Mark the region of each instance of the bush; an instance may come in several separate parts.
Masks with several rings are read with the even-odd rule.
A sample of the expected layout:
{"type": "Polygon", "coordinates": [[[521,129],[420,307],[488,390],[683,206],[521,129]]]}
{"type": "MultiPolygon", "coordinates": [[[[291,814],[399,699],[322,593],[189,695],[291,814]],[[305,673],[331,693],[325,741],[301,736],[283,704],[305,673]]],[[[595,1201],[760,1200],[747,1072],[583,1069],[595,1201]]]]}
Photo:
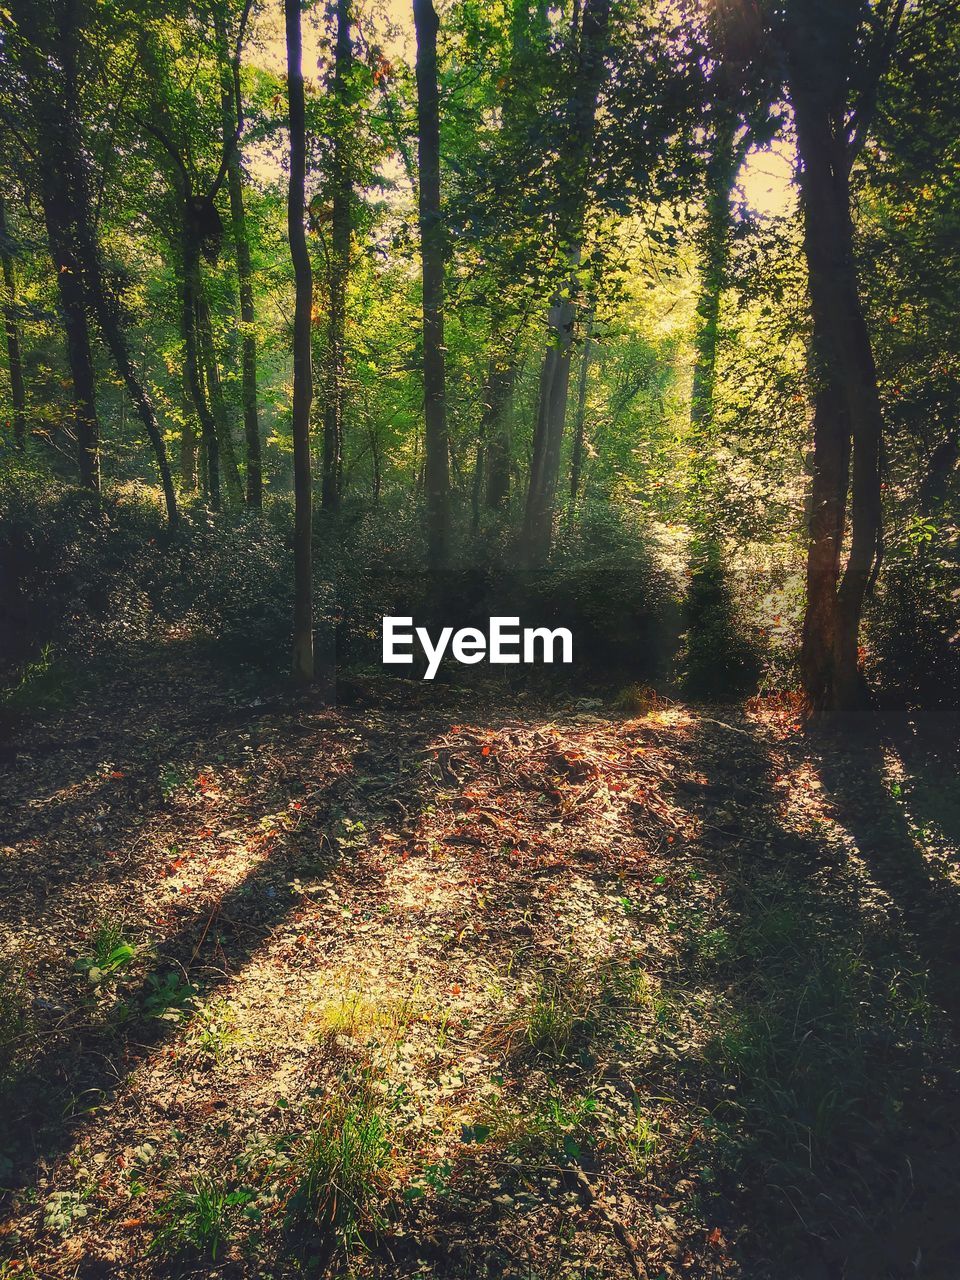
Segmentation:
{"type": "Polygon", "coordinates": [[[691,570],[684,612],[686,626],[681,664],[681,679],[686,695],[693,698],[738,699],[755,688],[761,671],[762,653],[759,636],[750,623],[730,579],[725,548],[718,538],[706,537],[694,543],[691,553],[691,570]]]}
{"type": "Polygon", "coordinates": [[[960,535],[947,519],[938,525],[915,523],[901,545],[892,550],[876,597],[869,608],[867,632],[871,659],[883,689],[930,709],[942,709],[953,713],[960,699],[960,535]]]}

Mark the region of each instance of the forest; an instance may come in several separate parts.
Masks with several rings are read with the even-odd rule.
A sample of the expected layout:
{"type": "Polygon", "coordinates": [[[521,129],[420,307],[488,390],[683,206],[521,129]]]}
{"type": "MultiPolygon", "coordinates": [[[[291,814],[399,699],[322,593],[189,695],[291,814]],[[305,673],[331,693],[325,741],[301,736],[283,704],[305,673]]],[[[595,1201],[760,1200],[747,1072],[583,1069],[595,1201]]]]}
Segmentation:
{"type": "Polygon", "coordinates": [[[379,1280],[952,1280],[960,1274],[960,175],[960,14],[952,0],[0,0],[0,1280],[336,1277],[379,1280]]]}

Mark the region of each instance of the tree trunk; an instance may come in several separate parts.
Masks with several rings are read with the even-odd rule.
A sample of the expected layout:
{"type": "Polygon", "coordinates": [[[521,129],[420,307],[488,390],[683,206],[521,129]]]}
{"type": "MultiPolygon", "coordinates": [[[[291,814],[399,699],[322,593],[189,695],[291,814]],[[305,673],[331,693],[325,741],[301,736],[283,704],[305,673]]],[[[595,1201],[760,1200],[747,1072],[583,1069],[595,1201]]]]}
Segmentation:
{"type": "Polygon", "coordinates": [[[695,362],[691,402],[691,425],[695,442],[709,436],[713,420],[721,302],[728,269],[731,219],[730,198],[743,153],[735,144],[736,118],[729,115],[717,128],[706,176],[706,219],[700,239],[700,294],[698,299],[695,344],[695,362]]]}
{"type": "Polygon", "coordinates": [[[571,512],[577,499],[581,480],[584,443],[588,375],[593,343],[593,303],[591,302],[585,322],[585,330],[579,371],[577,400],[574,423],[574,430],[570,482],[571,512]]]}
{"type": "Polygon", "coordinates": [[[99,425],[95,391],[95,377],[86,302],[80,263],[70,222],[70,200],[61,163],[43,165],[41,195],[50,249],[56,273],[59,296],[65,331],[68,362],[71,377],[78,466],[81,483],[95,492],[100,491],[99,425]]]}
{"type": "Polygon", "coordinates": [[[524,526],[524,551],[527,564],[540,565],[548,559],[552,542],[554,510],[568,397],[575,310],[572,296],[557,296],[549,312],[547,348],[541,368],[536,421],[524,526]]]}
{"type": "Polygon", "coordinates": [[[149,396],[131,358],[117,302],[105,280],[95,225],[78,111],[80,93],[77,60],[77,47],[80,37],[78,0],[67,0],[63,10],[58,51],[61,64],[63,109],[59,127],[60,157],[64,171],[69,203],[69,224],[76,243],[76,254],[82,273],[81,292],[94,313],[113,360],[142,422],[154,453],[163,491],[169,525],[175,525],[178,519],[177,503],[162,432],[149,396]]]}
{"type": "Polygon", "coordinates": [[[449,444],[446,414],[444,324],[444,236],[441,218],[439,100],[437,64],[437,37],[439,22],[432,0],[414,0],[413,7],[417,42],[416,67],[418,119],[419,217],[421,239],[423,305],[423,369],[425,404],[425,484],[426,490],[428,558],[431,568],[444,568],[449,558],[450,517],[449,508],[449,444]]]}
{"type": "Polygon", "coordinates": [[[215,426],[222,476],[226,484],[227,493],[231,503],[240,506],[243,500],[243,489],[234,446],[232,430],[219,372],[209,308],[201,286],[197,301],[198,347],[209,404],[215,426]]]}
{"type": "Polygon", "coordinates": [[[808,600],[801,665],[810,712],[818,719],[830,720],[856,708],[864,696],[857,649],[863,604],[878,553],[881,533],[880,457],[882,434],[882,415],[870,338],[860,297],[854,252],[849,185],[849,153],[841,128],[839,134],[827,95],[812,92],[795,72],[791,96],[797,131],[804,210],[804,243],[812,311],[818,392],[814,454],[814,493],[808,559],[808,600]],[[846,460],[852,456],[851,536],[848,558],[841,578],[839,571],[838,510],[847,504],[846,460]]]}
{"type": "Polygon", "coordinates": [[[221,505],[219,451],[216,427],[207,399],[202,377],[198,345],[197,324],[197,309],[199,293],[199,252],[190,228],[188,215],[185,209],[183,233],[183,273],[181,307],[181,325],[184,344],[187,381],[194,409],[200,422],[206,479],[206,489],[212,509],[219,510],[221,505]]]}
{"type": "Polygon", "coordinates": [[[845,528],[850,455],[849,430],[842,398],[832,382],[822,379],[816,389],[813,429],[814,457],[811,489],[806,580],[806,598],[800,666],[803,686],[812,709],[826,709],[833,703],[833,681],[839,658],[841,625],[837,595],[845,528]]]}
{"type": "Polygon", "coordinates": [[[196,491],[198,482],[197,471],[197,437],[194,418],[195,410],[189,377],[184,366],[182,383],[184,418],[181,434],[180,449],[180,465],[181,485],[184,491],[191,494],[196,491]]]}
{"type": "Polygon", "coordinates": [[[0,195],[0,259],[7,302],[4,308],[4,323],[9,366],[13,415],[14,442],[21,452],[26,448],[26,395],[22,364],[19,327],[17,321],[17,295],[16,278],[13,259],[8,249],[10,240],[3,197],[0,195]]]}
{"type": "Polygon", "coordinates": [[[558,249],[567,263],[568,277],[555,294],[547,317],[548,339],[541,372],[532,459],[524,523],[523,554],[528,565],[540,565],[548,559],[552,542],[554,513],[569,389],[576,292],[598,100],[603,78],[612,0],[585,0],[577,19],[578,63],[568,113],[569,154],[564,156],[562,180],[567,211],[558,238],[558,249]]]}
{"type": "Polygon", "coordinates": [[[337,35],[335,47],[333,149],[331,171],[333,194],[329,288],[330,297],[323,446],[322,505],[326,510],[336,510],[340,502],[342,479],[342,445],[345,391],[345,356],[346,292],[350,261],[352,186],[350,151],[350,118],[348,99],[353,58],[351,34],[351,9],[349,0],[336,0],[337,35]]]}
{"type": "Polygon", "coordinates": [[[510,453],[509,410],[519,369],[516,351],[512,349],[504,354],[494,352],[490,360],[484,409],[484,440],[486,485],[485,504],[490,511],[502,511],[508,502],[510,487],[510,453]]]}
{"type": "Polygon", "coordinates": [[[239,140],[243,122],[239,56],[227,63],[226,36],[221,22],[218,32],[225,60],[222,66],[221,100],[224,142],[227,153],[227,182],[237,271],[241,328],[241,381],[246,463],[246,504],[256,509],[262,509],[263,493],[262,456],[258,410],[257,375],[257,355],[251,255],[243,192],[243,177],[239,140]]]}
{"type": "Polygon", "coordinates": [[[296,289],[293,341],[294,377],[292,415],[295,505],[294,560],[295,597],[293,637],[293,676],[303,684],[314,680],[312,583],[312,514],[310,420],[312,393],[311,345],[312,273],[304,226],[306,148],[300,0],[284,0],[290,140],[288,207],[288,235],[296,289]]]}
{"type": "Polygon", "coordinates": [[[496,329],[491,339],[494,351],[489,360],[483,399],[483,407],[478,440],[472,499],[473,525],[475,531],[479,523],[479,512],[485,483],[486,489],[484,503],[489,510],[497,511],[505,507],[509,494],[509,438],[507,426],[507,413],[518,368],[515,352],[504,353],[496,349],[498,336],[496,329]]]}

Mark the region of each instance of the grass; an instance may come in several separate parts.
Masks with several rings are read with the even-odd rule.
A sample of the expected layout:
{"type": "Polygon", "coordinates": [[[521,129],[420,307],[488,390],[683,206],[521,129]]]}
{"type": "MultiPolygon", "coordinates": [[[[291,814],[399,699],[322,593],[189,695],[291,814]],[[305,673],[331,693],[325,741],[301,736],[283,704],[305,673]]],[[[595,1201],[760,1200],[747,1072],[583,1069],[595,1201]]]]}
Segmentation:
{"type": "Polygon", "coordinates": [[[96,928],[90,940],[89,949],[79,957],[75,963],[76,971],[84,973],[92,985],[99,986],[115,976],[130,963],[136,953],[134,946],[125,939],[123,922],[118,920],[103,920],[96,928]]]}
{"type": "Polygon", "coordinates": [[[399,1039],[407,1029],[422,1013],[416,992],[404,997],[371,997],[360,991],[348,989],[319,1005],[314,1014],[321,1038],[344,1036],[358,1040],[365,1039],[382,1031],[390,1041],[399,1039]]]}
{"type": "Polygon", "coordinates": [[[202,1065],[216,1065],[222,1062],[239,1041],[240,1037],[236,1024],[236,1017],[228,1001],[221,998],[194,1002],[194,1012],[186,1029],[186,1046],[189,1053],[202,1065]]]}
{"type": "Polygon", "coordinates": [[[214,1262],[224,1252],[234,1233],[238,1212],[253,1200],[255,1193],[245,1188],[230,1190],[225,1182],[211,1176],[197,1174],[188,1189],[178,1188],[157,1206],[156,1217],[160,1225],[148,1251],[169,1258],[185,1255],[193,1255],[214,1262]]]}
{"type": "Polygon", "coordinates": [[[349,1250],[360,1243],[363,1230],[376,1230],[382,1224],[378,1205],[387,1187],[393,1162],[393,1150],[384,1116],[368,1097],[361,1095],[353,1099],[336,1098],[314,1128],[302,1136],[290,1155],[296,1175],[295,1189],[288,1204],[288,1218],[293,1225],[310,1225],[329,1248],[349,1250]]]}

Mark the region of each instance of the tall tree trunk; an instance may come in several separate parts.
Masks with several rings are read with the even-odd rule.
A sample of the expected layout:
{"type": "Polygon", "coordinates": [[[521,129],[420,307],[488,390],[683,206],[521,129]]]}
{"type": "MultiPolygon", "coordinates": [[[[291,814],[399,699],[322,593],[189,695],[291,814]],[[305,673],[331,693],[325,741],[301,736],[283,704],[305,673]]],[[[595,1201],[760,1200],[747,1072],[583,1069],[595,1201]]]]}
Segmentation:
{"type": "Polygon", "coordinates": [[[218,37],[222,45],[221,100],[224,142],[227,158],[227,180],[237,272],[241,328],[241,385],[246,463],[246,503],[256,509],[262,509],[263,491],[262,456],[258,410],[257,375],[256,317],[253,298],[253,274],[244,200],[240,142],[243,120],[239,53],[229,60],[226,45],[226,34],[222,18],[218,16],[218,37]]]}
{"type": "Polygon", "coordinates": [[[818,42],[807,35],[796,41],[791,69],[791,98],[796,122],[804,215],[804,241],[812,314],[818,391],[814,453],[814,487],[807,572],[808,601],[800,666],[810,711],[819,719],[833,719],[855,708],[864,697],[858,653],[860,623],[865,595],[875,570],[881,538],[881,477],[882,413],[869,334],[860,295],[854,248],[849,186],[850,154],[843,118],[819,83],[818,42]],[[846,460],[851,457],[851,532],[848,558],[841,577],[839,563],[838,511],[847,504],[846,460]]]}
{"type": "Polygon", "coordinates": [[[549,313],[547,348],[541,366],[533,449],[524,524],[524,553],[528,564],[539,565],[548,559],[552,542],[554,510],[569,389],[575,309],[572,294],[556,295],[549,313]]]}
{"type": "Polygon", "coordinates": [[[425,404],[425,485],[426,489],[428,557],[431,568],[444,568],[449,558],[450,517],[449,506],[449,444],[446,411],[444,327],[444,235],[441,217],[439,99],[437,63],[437,37],[439,22],[432,0],[414,0],[413,6],[417,43],[416,66],[418,117],[419,216],[422,259],[423,322],[423,369],[425,404]]]}
{"type": "Polygon", "coordinates": [[[547,318],[548,338],[540,376],[538,403],[524,525],[523,547],[526,563],[537,566],[548,559],[552,542],[554,513],[569,389],[577,282],[599,93],[603,80],[612,0],[584,0],[577,22],[578,54],[574,85],[568,111],[569,154],[563,156],[563,181],[567,210],[557,245],[568,266],[568,276],[554,295],[547,318]]]}
{"type": "Polygon", "coordinates": [[[314,680],[312,581],[312,511],[310,423],[312,392],[311,346],[312,274],[304,224],[306,148],[300,0],[284,0],[290,142],[288,205],[288,235],[296,289],[293,340],[294,377],[292,414],[295,505],[294,557],[295,596],[293,638],[293,676],[303,684],[314,680]]]}
{"type": "Polygon", "coordinates": [[[351,231],[352,180],[350,152],[350,118],[348,99],[353,60],[351,0],[336,0],[337,25],[333,95],[334,117],[331,175],[333,194],[329,291],[330,295],[323,447],[322,504],[325,509],[334,510],[339,506],[342,480],[342,446],[345,392],[345,356],[346,292],[349,270],[351,231]]]}
{"type": "Polygon", "coordinates": [[[235,451],[231,424],[223,391],[217,359],[210,310],[201,286],[197,302],[198,345],[204,380],[208,395],[208,401],[215,425],[221,469],[230,502],[238,506],[243,502],[243,488],[235,451]]]}
{"type": "Polygon", "coordinates": [[[706,218],[699,240],[700,264],[700,291],[696,309],[695,358],[691,403],[691,428],[696,441],[709,435],[714,413],[720,313],[729,260],[731,220],[731,193],[743,152],[735,144],[736,118],[728,114],[716,129],[706,175],[706,218]]]}
{"type": "Polygon", "coordinates": [[[197,438],[195,422],[195,408],[188,373],[184,364],[182,385],[184,416],[180,444],[180,466],[181,486],[185,493],[191,494],[196,491],[198,482],[197,469],[197,438]]]}
{"type": "Polygon", "coordinates": [[[178,520],[177,502],[162,432],[149,396],[131,358],[118,303],[104,277],[94,217],[79,117],[80,86],[77,53],[81,33],[79,0],[65,0],[58,49],[60,57],[63,83],[63,112],[61,124],[62,157],[72,198],[73,224],[86,294],[112,358],[141,420],[154,453],[164,495],[168,521],[172,527],[178,520]]]}
{"type": "Polygon", "coordinates": [[[579,369],[577,403],[575,413],[570,482],[571,512],[577,499],[581,481],[585,431],[586,405],[589,367],[592,354],[594,303],[591,299],[584,325],[584,338],[579,369]]]}
{"type": "Polygon", "coordinates": [[[71,224],[70,200],[61,163],[43,165],[41,196],[51,254],[56,272],[59,297],[65,332],[68,362],[71,378],[78,467],[81,483],[96,492],[100,490],[99,424],[95,388],[96,384],[82,270],[71,224]]]}
{"type": "Polygon", "coordinates": [[[491,341],[492,351],[488,364],[478,442],[472,501],[474,530],[478,526],[481,497],[489,510],[497,511],[504,507],[509,495],[509,439],[507,427],[507,414],[518,367],[514,350],[505,352],[499,349],[499,334],[495,325],[491,341]]]}
{"type": "Polygon", "coordinates": [[[850,458],[849,428],[843,401],[834,382],[813,369],[813,376],[817,380],[813,426],[813,470],[811,487],[806,580],[806,608],[804,617],[801,656],[801,678],[812,707],[825,708],[832,699],[832,680],[840,650],[841,623],[837,590],[840,576],[845,527],[850,458]]]}
{"type": "Polygon", "coordinates": [[[10,238],[3,197],[0,195],[0,259],[6,296],[4,308],[4,323],[9,367],[13,413],[14,440],[17,448],[23,452],[26,445],[26,395],[22,364],[19,327],[17,321],[17,294],[16,277],[12,255],[9,251],[10,238]]]}
{"type": "Polygon", "coordinates": [[[519,368],[516,352],[511,350],[506,356],[495,355],[491,358],[485,407],[485,466],[486,480],[485,503],[489,510],[502,511],[508,502],[510,489],[510,449],[509,412],[519,368]]]}
{"type": "Polygon", "coordinates": [[[212,509],[219,510],[221,505],[219,448],[215,421],[209,406],[202,377],[197,328],[197,313],[200,284],[199,252],[185,211],[184,218],[182,256],[183,274],[181,304],[181,328],[184,346],[187,382],[195,411],[200,423],[207,491],[212,509]]]}

